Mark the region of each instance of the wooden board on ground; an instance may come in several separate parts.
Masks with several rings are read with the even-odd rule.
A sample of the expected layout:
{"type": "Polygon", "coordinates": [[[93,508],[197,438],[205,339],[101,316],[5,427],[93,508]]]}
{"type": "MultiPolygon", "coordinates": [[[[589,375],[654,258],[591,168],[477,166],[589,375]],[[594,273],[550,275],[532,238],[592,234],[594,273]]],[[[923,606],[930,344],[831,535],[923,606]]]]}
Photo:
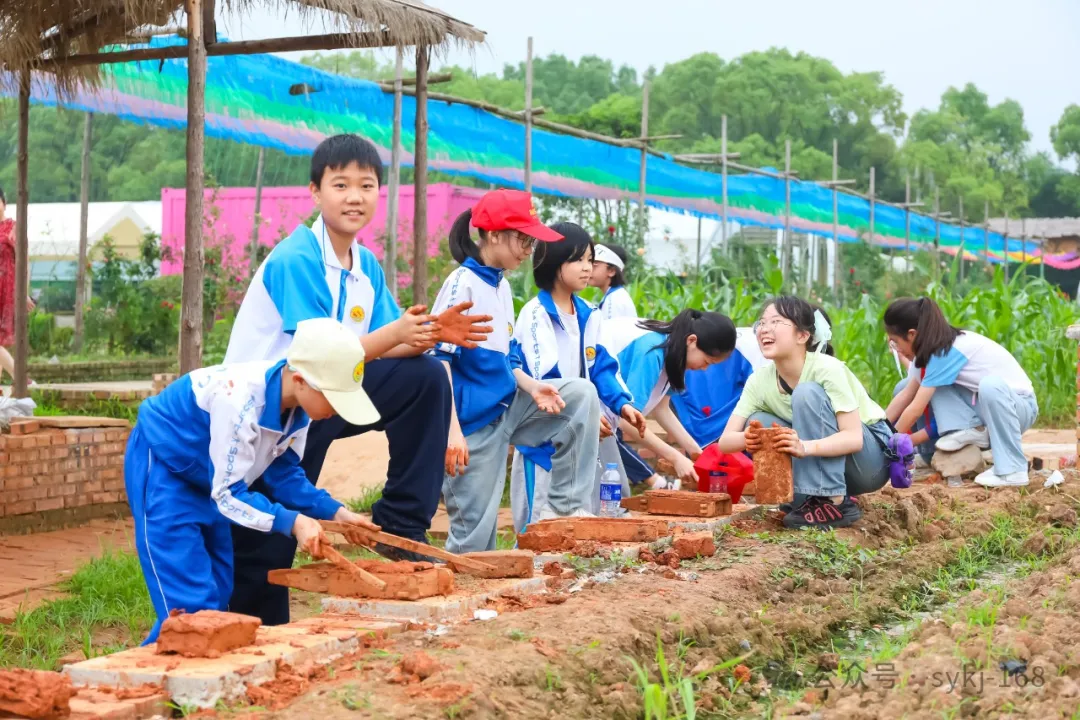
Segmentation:
{"type": "Polygon", "coordinates": [[[591,540],[605,542],[651,542],[669,534],[669,526],[666,520],[642,518],[609,518],[583,517],[581,518],[560,518],[542,521],[528,525],[524,536],[534,533],[541,533],[561,535],[576,540],[591,540]]]}
{"type": "Polygon", "coordinates": [[[368,583],[361,581],[348,571],[329,563],[314,563],[299,568],[272,570],[268,572],[268,580],[272,584],[341,597],[371,598],[401,600],[416,600],[437,595],[448,595],[454,590],[453,574],[448,568],[437,568],[429,563],[381,563],[372,560],[365,568],[386,584],[381,591],[368,583]],[[393,569],[398,572],[380,572],[374,565],[385,564],[388,570],[393,569]],[[405,565],[412,565],[411,571],[403,572],[405,565]]]}
{"type": "Polygon", "coordinates": [[[701,517],[714,517],[732,514],[732,504],[730,496],[725,493],[703,493],[687,491],[661,490],[648,491],[641,496],[641,510],[650,514],[701,517]]]}
{"type": "Polygon", "coordinates": [[[467,567],[478,572],[491,572],[496,569],[487,563],[457,555],[437,547],[381,531],[373,531],[347,523],[331,521],[321,521],[321,525],[325,531],[340,533],[350,542],[370,547],[377,543],[381,543],[393,547],[410,551],[426,557],[431,557],[449,562],[454,561],[458,566],[467,567]]]}
{"type": "Polygon", "coordinates": [[[493,566],[494,570],[490,571],[475,570],[470,567],[458,564],[458,561],[448,561],[449,567],[456,572],[483,578],[531,578],[534,573],[534,553],[524,550],[498,550],[467,553],[460,556],[467,559],[477,560],[493,566]]]}
{"type": "Polygon", "coordinates": [[[40,427],[56,428],[63,429],[108,427],[116,427],[129,428],[131,425],[129,421],[123,419],[104,417],[76,416],[36,416],[25,420],[31,420],[38,423],[40,427]]]}

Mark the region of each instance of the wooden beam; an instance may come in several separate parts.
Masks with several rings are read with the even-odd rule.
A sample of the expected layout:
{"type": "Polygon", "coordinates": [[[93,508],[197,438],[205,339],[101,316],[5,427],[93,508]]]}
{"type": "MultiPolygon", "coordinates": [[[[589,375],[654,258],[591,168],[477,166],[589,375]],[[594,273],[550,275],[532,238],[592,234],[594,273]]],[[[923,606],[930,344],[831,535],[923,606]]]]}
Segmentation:
{"type": "Polygon", "coordinates": [[[76,277],[74,351],[81,352],[84,335],[84,309],[86,293],[87,256],[88,248],[88,209],[91,174],[90,159],[92,143],[93,113],[86,112],[84,122],[84,135],[83,140],[80,197],[80,228],[76,277]]]}
{"type": "Polygon", "coordinates": [[[259,236],[262,224],[261,207],[265,158],[265,147],[260,147],[257,160],[255,192],[254,201],[253,224],[250,240],[249,255],[249,278],[253,278],[257,270],[259,244],[259,236]]]}
{"type": "Polygon", "coordinates": [[[413,228],[414,253],[413,284],[413,304],[427,305],[427,139],[428,129],[427,106],[427,86],[426,81],[429,59],[429,48],[422,46],[416,49],[416,74],[414,149],[414,205],[413,228]]]}
{"type": "MultiPolygon", "coordinates": [[[[279,38],[221,43],[216,43],[204,50],[207,56],[221,56],[338,49],[342,48],[357,49],[395,46],[388,32],[378,31],[361,33],[338,33],[312,36],[279,38]]],[[[188,58],[188,52],[186,44],[165,47],[143,48],[112,52],[101,52],[51,58],[43,61],[39,68],[46,71],[60,66],[69,67],[188,58]]],[[[201,39],[203,30],[202,23],[198,23],[201,39]]],[[[189,43],[192,35],[189,24],[189,43]]]]}
{"type": "Polygon", "coordinates": [[[19,76],[17,144],[17,212],[15,254],[15,357],[15,370],[13,382],[12,397],[17,398],[28,397],[27,387],[28,335],[28,319],[29,311],[27,301],[29,294],[28,231],[28,134],[31,76],[29,69],[23,69],[19,76]]]}
{"type": "Polygon", "coordinates": [[[179,358],[180,374],[186,374],[200,367],[202,363],[203,291],[204,269],[203,230],[204,183],[205,95],[207,52],[203,36],[202,0],[187,0],[189,41],[186,46],[180,46],[188,54],[188,73],[186,151],[187,164],[185,230],[179,358]]]}
{"type": "Polygon", "coordinates": [[[525,103],[524,118],[525,122],[524,137],[524,188],[527,193],[532,191],[532,117],[533,85],[533,38],[529,36],[527,42],[527,52],[525,86],[525,103]]]}
{"type": "Polygon", "coordinates": [[[67,41],[83,34],[99,25],[110,23],[123,16],[123,7],[115,7],[101,12],[96,12],[89,14],[83,14],[66,25],[59,26],[56,32],[44,38],[42,43],[41,56],[52,55],[67,41]]]}
{"type": "Polygon", "coordinates": [[[401,161],[402,107],[403,50],[397,47],[395,65],[395,88],[393,108],[391,156],[388,181],[387,218],[385,235],[386,243],[384,254],[384,273],[387,287],[396,302],[398,297],[397,270],[397,251],[399,224],[400,178],[401,161]]]}

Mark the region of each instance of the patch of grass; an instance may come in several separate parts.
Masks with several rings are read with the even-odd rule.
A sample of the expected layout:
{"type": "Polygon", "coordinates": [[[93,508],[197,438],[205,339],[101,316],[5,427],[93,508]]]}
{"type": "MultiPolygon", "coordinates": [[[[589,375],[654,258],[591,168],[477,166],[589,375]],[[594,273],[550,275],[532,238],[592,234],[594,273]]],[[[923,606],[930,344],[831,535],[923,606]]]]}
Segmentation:
{"type": "Polygon", "coordinates": [[[140,643],[156,619],[137,556],[133,553],[106,549],[101,557],[95,558],[79,568],[62,586],[69,596],[45,602],[28,612],[19,612],[11,625],[4,626],[0,632],[0,666],[58,670],[60,658],[80,648],[89,657],[133,646],[140,643]],[[103,642],[95,638],[107,635],[111,641],[103,642]]]}
{"type": "Polygon", "coordinates": [[[613,551],[606,557],[598,556],[590,558],[584,558],[573,555],[568,555],[566,561],[579,575],[611,570],[619,573],[625,567],[635,567],[641,564],[638,560],[619,551],[613,551]]]}
{"type": "Polygon", "coordinates": [[[31,398],[36,402],[35,416],[68,416],[75,415],[82,416],[107,417],[127,420],[134,425],[138,414],[138,402],[127,402],[112,398],[101,400],[97,399],[89,400],[78,406],[73,407],[61,406],[59,392],[53,391],[31,390],[31,398]]]}
{"type": "Polygon", "coordinates": [[[628,658],[633,670],[631,680],[642,697],[644,720],[663,720],[680,718],[695,718],[697,714],[697,694],[703,681],[710,675],[732,668],[743,660],[741,656],[729,660],[697,673],[688,673],[686,666],[686,655],[693,643],[689,641],[679,641],[673,658],[668,658],[659,632],[653,660],[659,677],[654,681],[649,667],[633,658],[628,658]]]}
{"type": "Polygon", "coordinates": [[[382,485],[375,487],[369,487],[363,488],[359,496],[345,501],[345,505],[350,511],[358,513],[370,514],[373,505],[382,498],[384,486],[382,485]]]}
{"type": "Polygon", "coordinates": [[[530,640],[531,636],[522,630],[518,629],[512,629],[507,632],[508,638],[516,642],[521,642],[530,640]]]}

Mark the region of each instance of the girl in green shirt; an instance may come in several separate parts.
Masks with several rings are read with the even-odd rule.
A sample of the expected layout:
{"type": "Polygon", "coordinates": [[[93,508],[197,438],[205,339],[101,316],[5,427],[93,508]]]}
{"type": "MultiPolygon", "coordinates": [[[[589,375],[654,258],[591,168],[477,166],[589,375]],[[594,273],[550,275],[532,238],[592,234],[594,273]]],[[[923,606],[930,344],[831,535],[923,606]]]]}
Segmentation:
{"type": "Polygon", "coordinates": [[[760,437],[746,426],[750,420],[759,420],[764,427],[783,426],[778,448],[791,456],[795,497],[791,506],[781,506],[787,513],[783,523],[788,527],[846,527],[861,518],[861,512],[850,496],[879,490],[890,477],[886,449],[892,432],[883,409],[878,406],[843,362],[832,356],[830,323],[824,312],[798,297],[786,296],[769,301],[754,328],[763,356],[771,362],[753,372],[717,446],[723,453],[760,450],[760,437]]]}

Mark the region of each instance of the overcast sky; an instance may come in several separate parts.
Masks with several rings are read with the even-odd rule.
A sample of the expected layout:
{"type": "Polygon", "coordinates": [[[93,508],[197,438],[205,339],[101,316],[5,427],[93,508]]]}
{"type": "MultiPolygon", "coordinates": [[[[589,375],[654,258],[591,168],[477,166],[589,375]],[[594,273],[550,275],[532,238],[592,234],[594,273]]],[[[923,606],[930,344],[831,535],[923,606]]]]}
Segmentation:
{"type": "MultiPolygon", "coordinates": [[[[988,94],[992,105],[1008,97],[1021,102],[1034,149],[1052,151],[1048,132],[1068,104],[1080,102],[1080,0],[909,0],[887,3],[876,0],[674,0],[662,2],[635,0],[548,0],[527,4],[511,0],[427,0],[434,5],[488,32],[488,43],[474,52],[451,52],[448,62],[474,68],[477,73],[499,72],[504,64],[525,60],[527,36],[533,36],[536,55],[559,53],[575,60],[589,53],[643,70],[652,64],[657,68],[707,50],[729,60],[743,53],[777,46],[828,58],[843,72],[883,70],[887,82],[900,89],[908,115],[923,107],[936,107],[943,90],[971,81],[988,94]]],[[[301,27],[295,18],[261,16],[225,19],[220,30],[235,40],[321,32],[322,25],[301,27]]]]}

